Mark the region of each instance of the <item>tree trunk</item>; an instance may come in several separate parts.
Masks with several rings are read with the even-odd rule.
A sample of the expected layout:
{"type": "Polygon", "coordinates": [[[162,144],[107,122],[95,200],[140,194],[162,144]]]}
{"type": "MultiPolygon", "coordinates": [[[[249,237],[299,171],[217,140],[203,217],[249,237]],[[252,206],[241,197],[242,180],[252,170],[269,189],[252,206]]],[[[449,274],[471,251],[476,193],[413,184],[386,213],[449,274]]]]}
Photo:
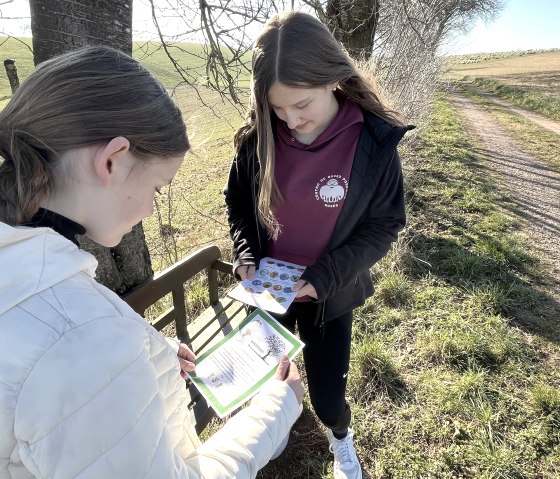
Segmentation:
{"type": "Polygon", "coordinates": [[[106,248],[94,242],[85,236],[78,237],[80,248],[89,252],[95,256],[99,263],[96,273],[96,280],[121,296],[153,274],[151,263],[142,225],[138,223],[131,232],[124,236],[120,244],[113,248],[106,248]]]}
{"type": "Polygon", "coordinates": [[[377,26],[379,17],[379,0],[329,0],[327,3],[324,21],[334,35],[344,46],[352,58],[358,59],[368,59],[371,55],[377,26]]]}
{"type": "MultiPolygon", "coordinates": [[[[75,2],[75,0],[30,0],[31,22],[33,39],[34,61],[36,65],[58,54],[84,46],[95,45],[107,45],[130,54],[132,53],[132,0],[102,0],[86,2],[75,2]]],[[[142,226],[138,224],[133,228],[132,232],[124,236],[122,241],[116,248],[105,248],[84,237],[79,238],[80,247],[94,255],[98,261],[97,280],[114,291],[121,295],[148,278],[153,272],[142,226]]]]}
{"type": "Polygon", "coordinates": [[[5,69],[11,87],[12,95],[19,87],[19,80],[16,66],[15,61],[7,58],[4,62],[5,69]]]}
{"type": "Polygon", "coordinates": [[[34,61],[36,65],[58,54],[84,46],[95,45],[107,45],[130,54],[132,53],[132,0],[101,0],[85,2],[76,2],[72,0],[30,0],[31,25],[33,40],[34,61]]]}

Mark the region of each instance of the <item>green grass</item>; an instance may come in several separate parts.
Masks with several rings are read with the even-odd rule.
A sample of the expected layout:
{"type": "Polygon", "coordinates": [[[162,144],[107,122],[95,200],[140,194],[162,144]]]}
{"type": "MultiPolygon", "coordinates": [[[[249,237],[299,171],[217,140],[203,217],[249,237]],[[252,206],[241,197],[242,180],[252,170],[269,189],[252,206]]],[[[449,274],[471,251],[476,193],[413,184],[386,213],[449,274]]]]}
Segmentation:
{"type": "Polygon", "coordinates": [[[353,369],[355,373],[349,380],[348,387],[348,392],[354,399],[357,403],[362,404],[366,407],[379,396],[386,396],[396,400],[404,395],[406,386],[398,371],[398,367],[391,355],[385,348],[384,344],[373,339],[359,343],[353,351],[353,369]]]}
{"type": "Polygon", "coordinates": [[[560,120],[560,100],[538,92],[526,90],[522,88],[508,85],[496,80],[482,77],[475,77],[472,82],[502,99],[510,102],[528,110],[536,112],[555,120],[560,120]]]}
{"type": "MultiPolygon", "coordinates": [[[[136,41],[133,45],[133,57],[137,59],[157,77],[167,88],[173,88],[179,84],[186,82],[190,84],[205,86],[208,81],[208,74],[206,70],[206,48],[203,44],[178,42],[168,45],[165,50],[159,42],[150,41],[146,42],[136,41]],[[178,68],[174,68],[174,61],[178,68]]],[[[240,71],[233,76],[238,86],[244,88],[248,87],[249,81],[248,71],[240,71]]],[[[248,62],[251,55],[245,55],[244,60],[248,62]]]]}
{"type": "MultiPolygon", "coordinates": [[[[537,125],[515,112],[509,111],[480,94],[479,90],[474,87],[471,82],[457,82],[456,87],[460,93],[466,96],[489,113],[503,126],[512,133],[512,134],[523,147],[527,151],[543,162],[548,164],[556,169],[560,168],[560,150],[558,147],[558,135],[537,125]]],[[[557,101],[549,98],[551,102],[557,101]]]]}
{"type": "MultiPolygon", "coordinates": [[[[174,59],[179,66],[179,71],[175,68],[166,51],[159,42],[149,41],[135,41],[133,45],[133,57],[137,59],[159,79],[166,88],[172,89],[187,82],[192,85],[197,85],[203,87],[207,84],[207,77],[204,48],[202,44],[190,43],[172,43],[168,48],[169,55],[174,59]]],[[[0,54],[3,59],[10,58],[15,60],[18,71],[18,75],[21,83],[34,69],[31,38],[0,37],[0,54]]],[[[0,76],[0,98],[11,95],[10,85],[5,74],[0,76]]],[[[243,89],[248,87],[249,77],[248,73],[241,71],[235,78],[238,86],[243,89]]]]}
{"type": "Polygon", "coordinates": [[[239,111],[230,104],[223,102],[218,94],[205,88],[199,88],[197,93],[193,88],[182,87],[176,91],[176,96],[183,112],[192,148],[180,169],[172,185],[157,199],[155,216],[145,219],[143,223],[155,270],[162,269],[183,256],[207,244],[217,244],[222,250],[226,259],[230,257],[228,228],[222,191],[225,185],[233,150],[231,142],[236,126],[241,124],[242,119],[239,111]],[[162,225],[173,235],[161,236],[162,225]]]}
{"type": "MultiPolygon", "coordinates": [[[[31,46],[31,38],[26,38],[18,39],[12,38],[0,37],[0,48],[1,60],[10,59],[14,59],[20,83],[34,70],[33,57],[31,46]]],[[[0,108],[2,108],[7,104],[8,100],[3,98],[8,97],[12,94],[9,82],[4,69],[0,75],[0,108]]]]}

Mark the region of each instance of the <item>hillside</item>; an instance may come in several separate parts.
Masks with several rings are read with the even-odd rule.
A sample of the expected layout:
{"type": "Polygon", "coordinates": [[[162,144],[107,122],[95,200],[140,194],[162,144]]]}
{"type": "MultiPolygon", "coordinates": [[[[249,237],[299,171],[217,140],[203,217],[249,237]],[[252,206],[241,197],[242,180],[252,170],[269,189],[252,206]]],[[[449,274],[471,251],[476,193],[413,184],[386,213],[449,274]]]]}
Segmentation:
{"type": "Polygon", "coordinates": [[[448,62],[448,70],[445,78],[452,80],[481,77],[519,88],[552,96],[560,100],[560,49],[542,52],[519,54],[486,54],[470,55],[450,58],[448,62]]]}
{"type": "MultiPolygon", "coordinates": [[[[159,42],[143,41],[136,41],[133,46],[133,55],[147,68],[168,88],[173,88],[186,80],[195,84],[205,84],[206,72],[204,58],[203,45],[192,43],[175,43],[168,50],[181,68],[182,74],[178,73],[159,42]]],[[[21,82],[33,69],[33,60],[30,38],[0,38],[0,57],[2,61],[9,58],[15,60],[21,82]]],[[[11,94],[9,83],[4,73],[0,77],[0,98],[11,94]]],[[[243,86],[247,86],[248,75],[240,75],[239,81],[243,86]]]]}

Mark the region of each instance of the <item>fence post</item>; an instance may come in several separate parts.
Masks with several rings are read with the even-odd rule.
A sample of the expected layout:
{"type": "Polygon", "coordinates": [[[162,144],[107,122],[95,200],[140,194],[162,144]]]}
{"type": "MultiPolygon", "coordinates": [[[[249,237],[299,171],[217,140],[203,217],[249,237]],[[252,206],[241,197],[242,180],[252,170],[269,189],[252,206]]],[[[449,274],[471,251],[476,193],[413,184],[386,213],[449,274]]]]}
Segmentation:
{"type": "Polygon", "coordinates": [[[17,68],[15,64],[15,61],[7,58],[4,62],[5,69],[11,86],[12,94],[15,93],[19,86],[19,80],[17,72],[17,68]]]}

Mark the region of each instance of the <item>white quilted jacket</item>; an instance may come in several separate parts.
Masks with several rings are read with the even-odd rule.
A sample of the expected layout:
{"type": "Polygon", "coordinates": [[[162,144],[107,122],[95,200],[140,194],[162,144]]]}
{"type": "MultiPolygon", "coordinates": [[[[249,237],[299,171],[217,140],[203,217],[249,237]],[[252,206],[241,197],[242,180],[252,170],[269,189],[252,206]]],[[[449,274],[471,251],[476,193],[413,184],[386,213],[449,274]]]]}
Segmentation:
{"type": "Polygon", "coordinates": [[[275,380],[213,437],[201,445],[187,417],[184,382],[180,377],[176,353],[166,340],[112,292],[93,280],[97,260],[48,228],[13,228],[0,222],[0,479],[49,478],[58,479],[75,478],[86,479],[252,478],[265,465],[298,416],[299,406],[292,391],[285,383],[275,380]]]}

